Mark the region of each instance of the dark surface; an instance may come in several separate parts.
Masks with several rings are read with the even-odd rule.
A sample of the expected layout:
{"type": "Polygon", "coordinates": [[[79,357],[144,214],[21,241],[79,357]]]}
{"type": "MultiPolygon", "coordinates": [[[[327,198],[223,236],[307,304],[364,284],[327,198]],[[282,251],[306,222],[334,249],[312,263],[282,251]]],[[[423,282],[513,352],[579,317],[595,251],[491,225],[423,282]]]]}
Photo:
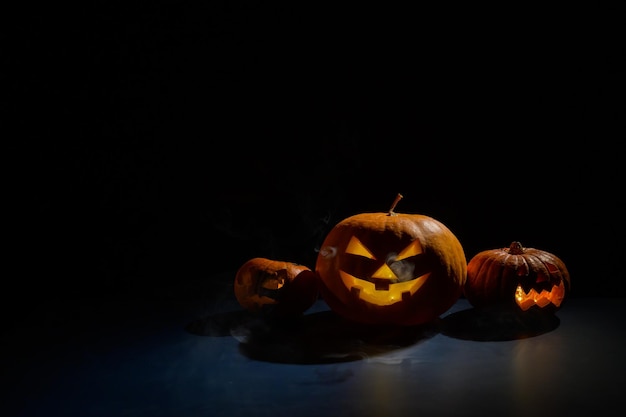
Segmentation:
{"type": "Polygon", "coordinates": [[[272,321],[244,312],[236,304],[228,277],[214,277],[214,282],[220,282],[220,296],[215,298],[208,281],[164,289],[140,298],[111,300],[111,305],[93,301],[55,321],[42,318],[5,335],[3,363],[2,414],[8,416],[293,416],[369,416],[392,415],[466,416],[487,415],[519,416],[586,415],[600,412],[618,415],[626,410],[623,398],[626,341],[622,321],[625,298],[602,299],[592,298],[568,300],[556,314],[524,321],[503,315],[489,317],[476,311],[462,298],[435,323],[409,328],[373,327],[351,324],[337,317],[321,299],[304,315],[291,321],[272,321]]]}

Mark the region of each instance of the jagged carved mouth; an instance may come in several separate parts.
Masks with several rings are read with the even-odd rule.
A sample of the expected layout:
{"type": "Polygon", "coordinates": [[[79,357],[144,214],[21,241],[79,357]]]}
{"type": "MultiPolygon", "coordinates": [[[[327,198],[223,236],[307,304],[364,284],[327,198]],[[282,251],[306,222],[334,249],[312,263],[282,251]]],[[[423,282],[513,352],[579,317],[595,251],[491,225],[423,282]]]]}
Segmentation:
{"type": "Polygon", "coordinates": [[[533,288],[527,291],[524,290],[520,284],[516,289],[515,296],[515,301],[520,308],[525,311],[535,305],[542,307],[552,304],[559,308],[565,296],[565,286],[563,280],[557,285],[553,286],[550,290],[544,289],[538,291],[533,288]]]}

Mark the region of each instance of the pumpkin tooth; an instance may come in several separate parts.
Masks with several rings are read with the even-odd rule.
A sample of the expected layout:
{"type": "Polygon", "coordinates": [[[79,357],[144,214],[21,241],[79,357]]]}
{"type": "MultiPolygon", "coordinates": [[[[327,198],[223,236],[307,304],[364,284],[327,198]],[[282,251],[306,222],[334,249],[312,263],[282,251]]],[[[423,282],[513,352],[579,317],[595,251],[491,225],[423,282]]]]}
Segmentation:
{"type": "Polygon", "coordinates": [[[390,287],[390,284],[393,283],[397,282],[397,280],[376,279],[370,279],[370,280],[374,285],[376,290],[383,291],[389,291],[390,287]]]}

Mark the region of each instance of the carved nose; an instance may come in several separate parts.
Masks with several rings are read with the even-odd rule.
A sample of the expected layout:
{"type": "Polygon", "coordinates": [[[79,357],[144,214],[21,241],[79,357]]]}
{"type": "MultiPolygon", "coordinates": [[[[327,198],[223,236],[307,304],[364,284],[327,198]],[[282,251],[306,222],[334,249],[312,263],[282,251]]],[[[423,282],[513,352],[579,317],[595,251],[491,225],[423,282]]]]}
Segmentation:
{"type": "Polygon", "coordinates": [[[393,280],[397,280],[398,278],[395,273],[391,270],[387,264],[383,264],[381,267],[372,274],[371,278],[378,279],[393,280]]]}

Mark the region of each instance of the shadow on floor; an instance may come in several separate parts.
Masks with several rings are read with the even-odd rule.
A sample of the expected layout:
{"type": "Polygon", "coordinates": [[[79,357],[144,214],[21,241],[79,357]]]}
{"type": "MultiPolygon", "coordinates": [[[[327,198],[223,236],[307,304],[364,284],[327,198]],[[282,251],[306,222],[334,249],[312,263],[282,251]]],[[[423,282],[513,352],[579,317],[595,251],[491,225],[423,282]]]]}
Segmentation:
{"type": "Polygon", "coordinates": [[[441,320],[440,332],[444,335],[458,339],[480,341],[507,341],[534,337],[555,330],[560,324],[560,319],[551,312],[532,310],[524,312],[512,311],[504,308],[500,309],[483,310],[471,308],[450,314],[441,320]]]}
{"type": "Polygon", "coordinates": [[[306,364],[334,363],[360,360],[410,346],[432,337],[438,333],[438,323],[434,322],[418,326],[382,326],[368,325],[347,321],[331,311],[316,312],[298,317],[278,320],[256,315],[241,310],[208,316],[190,323],[186,328],[188,332],[196,335],[216,337],[231,336],[238,340],[240,352],[247,357],[256,360],[279,363],[306,364]]]}

